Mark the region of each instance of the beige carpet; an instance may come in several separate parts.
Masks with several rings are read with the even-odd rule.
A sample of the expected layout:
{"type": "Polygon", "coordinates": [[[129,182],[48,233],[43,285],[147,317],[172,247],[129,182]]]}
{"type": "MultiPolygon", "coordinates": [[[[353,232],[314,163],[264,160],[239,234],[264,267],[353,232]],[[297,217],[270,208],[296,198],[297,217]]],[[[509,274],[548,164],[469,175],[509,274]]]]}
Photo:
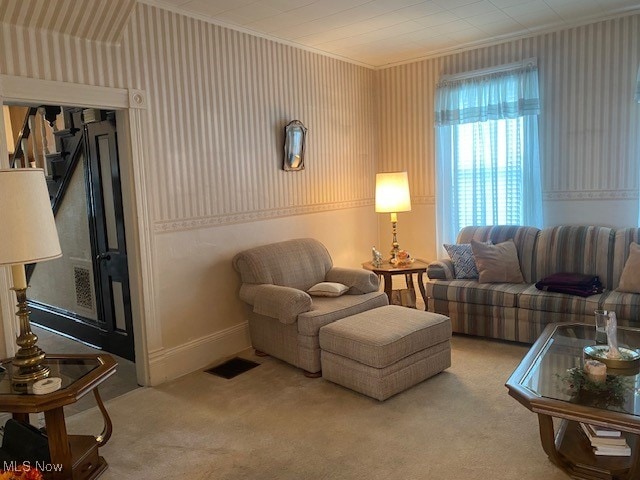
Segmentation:
{"type": "MultiPolygon", "coordinates": [[[[382,403],[320,379],[306,379],[298,370],[271,358],[257,358],[248,353],[245,357],[258,360],[262,365],[231,380],[197,372],[156,388],[138,389],[106,403],[114,424],[114,436],[101,452],[110,466],[101,479],[163,479],[167,478],[260,480],[351,479],[409,480],[414,479],[447,480],[513,479],[550,480],[569,478],[549,462],[539,443],[537,418],[508,395],[504,383],[527,350],[525,346],[457,336],[453,340],[453,366],[446,371],[382,403]]],[[[94,409],[77,414],[68,420],[68,429],[72,432],[93,433],[100,430],[99,413],[94,409]]]]}

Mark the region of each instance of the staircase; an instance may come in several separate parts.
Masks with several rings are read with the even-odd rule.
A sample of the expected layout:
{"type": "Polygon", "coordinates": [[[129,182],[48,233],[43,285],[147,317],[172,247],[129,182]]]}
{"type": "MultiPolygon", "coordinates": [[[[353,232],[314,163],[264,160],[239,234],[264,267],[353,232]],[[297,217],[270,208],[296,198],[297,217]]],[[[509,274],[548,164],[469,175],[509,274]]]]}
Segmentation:
{"type": "Polygon", "coordinates": [[[82,108],[63,108],[55,106],[42,106],[37,108],[33,107],[29,108],[25,117],[22,129],[17,138],[14,154],[10,162],[11,168],[43,168],[44,170],[54,215],[58,210],[63,199],[73,173],[83,151],[82,108]],[[52,131],[55,142],[55,151],[50,153],[47,138],[47,128],[52,131]],[[64,123],[64,129],[57,128],[57,118],[59,114],[63,115],[64,123]],[[41,128],[39,138],[36,139],[35,131],[37,127],[41,128]]]}

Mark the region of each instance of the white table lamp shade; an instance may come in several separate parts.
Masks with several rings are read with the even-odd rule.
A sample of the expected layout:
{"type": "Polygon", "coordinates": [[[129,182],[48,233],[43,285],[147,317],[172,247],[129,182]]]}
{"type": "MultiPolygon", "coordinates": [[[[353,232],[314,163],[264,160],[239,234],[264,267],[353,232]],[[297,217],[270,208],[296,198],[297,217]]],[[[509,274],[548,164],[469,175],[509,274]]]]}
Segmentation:
{"type": "Polygon", "coordinates": [[[388,173],[380,173],[376,174],[375,211],[379,213],[391,213],[411,211],[411,206],[410,193],[407,172],[392,172],[388,173]]]}
{"type": "Polygon", "coordinates": [[[8,169],[0,170],[0,265],[11,265],[33,263],[56,258],[62,256],[60,245],[43,170],[41,169],[25,168],[27,169],[8,169]]]}

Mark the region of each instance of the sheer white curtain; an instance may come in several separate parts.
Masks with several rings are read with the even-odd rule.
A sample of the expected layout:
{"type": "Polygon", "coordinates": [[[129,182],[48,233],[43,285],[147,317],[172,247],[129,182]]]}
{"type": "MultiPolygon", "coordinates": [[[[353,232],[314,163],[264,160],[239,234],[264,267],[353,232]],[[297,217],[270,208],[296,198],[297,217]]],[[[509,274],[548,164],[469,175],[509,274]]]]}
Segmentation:
{"type": "Polygon", "coordinates": [[[463,78],[446,79],[438,85],[436,93],[436,126],[437,198],[436,202],[437,224],[437,244],[454,243],[460,228],[469,225],[515,224],[542,226],[542,202],[538,136],[538,116],[540,109],[537,66],[530,64],[492,73],[472,74],[463,78]]]}
{"type": "MultiPolygon", "coordinates": [[[[636,81],[635,99],[640,105],[640,67],[639,65],[636,81]]],[[[639,213],[638,224],[640,227],[640,210],[639,208],[639,213]]]]}

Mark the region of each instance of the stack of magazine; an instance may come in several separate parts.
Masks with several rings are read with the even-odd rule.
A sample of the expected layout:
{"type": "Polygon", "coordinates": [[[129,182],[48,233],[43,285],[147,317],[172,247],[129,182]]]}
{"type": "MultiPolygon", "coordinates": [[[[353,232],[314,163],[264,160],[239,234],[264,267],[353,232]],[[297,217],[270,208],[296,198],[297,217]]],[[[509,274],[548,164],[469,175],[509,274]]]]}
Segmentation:
{"type": "Polygon", "coordinates": [[[583,423],[580,424],[583,431],[589,440],[594,450],[595,455],[602,456],[631,456],[631,450],[625,438],[620,431],[604,427],[583,423]]]}

